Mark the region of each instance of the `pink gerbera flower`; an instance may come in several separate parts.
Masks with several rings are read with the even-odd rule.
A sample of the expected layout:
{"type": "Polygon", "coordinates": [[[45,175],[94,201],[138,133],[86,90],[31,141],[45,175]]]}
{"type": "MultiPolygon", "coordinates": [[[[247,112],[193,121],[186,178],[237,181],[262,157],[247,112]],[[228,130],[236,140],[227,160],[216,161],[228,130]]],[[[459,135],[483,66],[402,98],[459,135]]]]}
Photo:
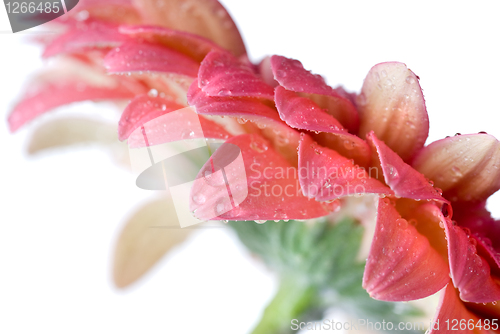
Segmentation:
{"type": "MultiPolygon", "coordinates": [[[[299,219],[303,220],[330,216],[355,196],[377,194],[377,214],[375,231],[363,278],[363,286],[373,298],[386,301],[408,301],[427,297],[442,290],[441,302],[435,320],[456,319],[473,320],[498,318],[496,301],[500,300],[498,224],[485,209],[485,200],[500,188],[500,142],[488,134],[459,135],[441,140],[424,147],[429,128],[427,113],[418,77],[405,64],[394,62],[378,64],[371,69],[359,94],[348,93],[341,87],[333,88],[327,85],[322,77],[306,70],[299,61],[281,56],[266,57],[260,64],[253,64],[248,60],[242,40],[233,22],[220,4],[213,0],[193,2],[173,1],[168,2],[111,0],[103,2],[81,1],[78,13],[59,20],[66,32],[45,44],[44,57],[58,56],[69,61],[60,76],[50,76],[39,82],[14,109],[8,119],[12,132],[32,119],[60,105],[83,100],[129,99],[118,126],[119,140],[129,140],[129,146],[141,146],[133,137],[134,130],[159,117],[188,106],[194,107],[204,131],[190,136],[218,139],[239,147],[244,165],[248,195],[235,209],[225,210],[227,203],[219,201],[227,190],[225,185],[214,186],[203,176],[214,171],[213,160],[225,153],[218,150],[202,168],[191,191],[190,207],[199,220],[259,221],[299,219]]],[[[172,127],[166,132],[145,133],[157,144],[182,139],[184,134],[172,127]]],[[[149,264],[118,284],[127,285],[148,268],[149,264]]],[[[237,185],[239,174],[227,173],[228,183],[237,185]]]]}

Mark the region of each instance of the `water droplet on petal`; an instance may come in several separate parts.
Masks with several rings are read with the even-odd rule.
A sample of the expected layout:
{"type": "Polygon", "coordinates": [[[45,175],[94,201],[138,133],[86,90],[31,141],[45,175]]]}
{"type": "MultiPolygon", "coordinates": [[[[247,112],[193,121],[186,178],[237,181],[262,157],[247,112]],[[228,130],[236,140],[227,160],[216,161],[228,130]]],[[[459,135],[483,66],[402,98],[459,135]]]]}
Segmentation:
{"type": "Polygon", "coordinates": [[[268,148],[266,144],[262,142],[251,141],[253,142],[250,143],[250,148],[255,151],[259,153],[261,153],[267,150],[268,148]]]}
{"type": "Polygon", "coordinates": [[[148,92],[148,96],[152,97],[156,97],[158,96],[158,92],[157,90],[153,88],[154,89],[152,89],[148,92]]]}
{"type": "Polygon", "coordinates": [[[197,204],[204,204],[206,201],[206,197],[202,194],[197,194],[192,197],[193,201],[197,204]]]}
{"type": "Polygon", "coordinates": [[[406,83],[410,84],[414,84],[415,82],[415,78],[412,76],[407,76],[405,82],[406,80],[406,83]]]}

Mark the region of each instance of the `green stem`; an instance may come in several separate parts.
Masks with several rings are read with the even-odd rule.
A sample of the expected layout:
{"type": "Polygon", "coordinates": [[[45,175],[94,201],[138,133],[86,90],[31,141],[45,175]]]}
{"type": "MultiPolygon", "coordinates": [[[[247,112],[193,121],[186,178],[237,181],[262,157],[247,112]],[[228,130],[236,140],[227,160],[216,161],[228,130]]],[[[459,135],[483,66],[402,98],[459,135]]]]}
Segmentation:
{"type": "Polygon", "coordinates": [[[297,319],[301,321],[300,316],[306,313],[315,304],[317,292],[313,287],[309,286],[303,282],[298,282],[288,278],[282,280],[278,291],[274,298],[266,308],[260,322],[251,333],[254,334],[283,334],[296,332],[292,328],[292,320],[297,319]]]}

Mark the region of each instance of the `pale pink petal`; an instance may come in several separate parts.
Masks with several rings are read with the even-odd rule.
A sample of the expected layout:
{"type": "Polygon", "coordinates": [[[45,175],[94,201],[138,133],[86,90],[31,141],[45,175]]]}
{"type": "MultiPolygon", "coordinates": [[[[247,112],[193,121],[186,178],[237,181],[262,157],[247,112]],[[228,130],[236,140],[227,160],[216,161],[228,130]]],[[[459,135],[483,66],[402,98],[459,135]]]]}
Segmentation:
{"type": "Polygon", "coordinates": [[[370,148],[364,140],[354,135],[349,134],[335,118],[324,111],[315,103],[307,98],[298,96],[296,93],[287,90],[281,86],[275,88],[275,102],[281,119],[290,126],[297,129],[315,132],[314,139],[324,146],[331,148],[348,158],[353,160],[358,164],[364,167],[368,165],[370,158],[370,148]]]}
{"type": "Polygon", "coordinates": [[[432,184],[420,173],[407,164],[391,149],[382,141],[377,138],[372,131],[367,136],[368,143],[372,145],[374,157],[380,164],[386,184],[394,191],[397,196],[407,198],[418,200],[434,200],[442,202],[446,206],[447,214],[451,216],[451,207],[448,201],[441,196],[439,189],[434,188],[432,184]]]}
{"type": "Polygon", "coordinates": [[[379,199],[377,213],[377,225],[366,266],[363,279],[363,286],[372,298],[388,301],[408,301],[426,297],[437,292],[444,287],[449,280],[449,270],[444,260],[435,249],[431,247],[426,237],[418,233],[415,227],[402,218],[389,199],[379,199]]]}
{"type": "Polygon", "coordinates": [[[77,5],[75,6],[74,10],[70,10],[69,2],[66,2],[66,7],[68,11],[66,14],[58,18],[57,23],[66,23],[73,20],[80,21],[84,21],[92,19],[96,19],[109,22],[119,23],[136,24],[140,22],[140,17],[137,9],[133,6],[132,1],[126,0],[79,0],[77,5]]]}
{"type": "Polygon", "coordinates": [[[196,77],[198,73],[199,64],[190,58],[183,54],[178,52],[156,44],[142,43],[135,41],[129,41],[110,51],[104,59],[104,65],[109,73],[149,72],[158,72],[173,73],[183,75],[190,77],[196,77]]]}
{"type": "Polygon", "coordinates": [[[230,51],[236,56],[240,56],[246,53],[245,46],[236,26],[230,16],[221,4],[216,0],[137,0],[133,2],[139,10],[145,23],[169,28],[191,33],[209,39],[222,47],[230,51]]]}
{"type": "Polygon", "coordinates": [[[189,108],[185,108],[169,100],[159,97],[150,97],[147,95],[141,95],[132,100],[125,110],[119,123],[119,130],[120,140],[128,139],[128,143],[129,147],[134,148],[156,145],[177,141],[184,139],[207,138],[221,139],[226,140],[231,136],[223,127],[195,113],[193,109],[189,108]]]}
{"type": "Polygon", "coordinates": [[[199,36],[185,32],[157,26],[148,26],[143,25],[139,26],[120,26],[119,29],[120,33],[124,34],[143,41],[155,44],[159,44],[187,55],[197,62],[201,62],[208,53],[213,50],[222,50],[220,47],[211,41],[199,36]]]}
{"type": "Polygon", "coordinates": [[[495,137],[485,134],[473,134],[469,135],[460,135],[440,140],[432,143],[418,152],[412,164],[416,169],[430,179],[434,181],[435,185],[442,189],[444,196],[452,201],[472,201],[479,202],[485,200],[500,188],[500,143],[495,137]]]}
{"type": "Polygon", "coordinates": [[[258,77],[248,65],[241,62],[229,53],[217,51],[212,51],[205,57],[200,66],[198,78],[199,87],[209,96],[251,97],[260,98],[264,98],[272,101],[274,98],[274,91],[272,87],[268,85],[258,77]]]}
{"type": "Polygon", "coordinates": [[[409,160],[424,144],[428,134],[429,124],[424,98],[418,81],[418,77],[403,64],[395,62],[377,64],[372,68],[365,79],[361,93],[358,98],[357,105],[360,113],[361,121],[359,132],[360,136],[364,136],[372,131],[405,161],[409,160]]]}
{"type": "Polygon", "coordinates": [[[368,172],[363,168],[354,165],[352,161],[342,156],[333,150],[320,146],[316,143],[307,135],[302,135],[299,147],[299,178],[301,187],[305,196],[321,201],[328,201],[345,196],[362,194],[367,193],[374,193],[388,195],[393,195],[393,191],[384,185],[376,179],[371,177],[369,172],[373,171],[378,172],[376,168],[368,172]]]}
{"type": "Polygon", "coordinates": [[[209,162],[203,167],[191,190],[192,197],[190,207],[196,217],[202,220],[214,219],[219,220],[260,220],[305,219],[319,217],[329,213],[319,202],[308,199],[302,195],[297,174],[297,169],[291,166],[281,155],[274,151],[269,142],[258,135],[241,135],[230,139],[225,143],[239,146],[244,164],[233,170],[226,170],[227,184],[222,176],[214,173],[212,162],[220,159],[224,152],[216,151],[209,162]],[[227,194],[228,184],[232,189],[249,190],[246,199],[229,211],[224,209],[231,204],[223,200],[227,194]],[[246,176],[246,180],[239,177],[243,171],[246,176]]]}
{"type": "Polygon", "coordinates": [[[452,284],[447,284],[446,288],[441,291],[438,309],[434,319],[433,319],[429,334],[454,334],[459,332],[462,333],[489,333],[489,331],[484,331],[475,325],[479,323],[479,319],[466,309],[466,307],[458,297],[456,292],[452,284]],[[470,323],[475,324],[470,328],[466,325],[470,323]],[[465,326],[459,327],[465,322],[465,326]]]}
{"type": "Polygon", "coordinates": [[[341,91],[341,94],[326,84],[324,80],[320,75],[316,75],[304,69],[301,63],[297,60],[287,58],[275,55],[271,57],[271,65],[275,80],[282,86],[288,90],[300,93],[311,99],[329,114],[331,115],[350,131],[355,132],[359,125],[359,117],[356,109],[349,99],[345,97],[345,91],[341,91]]]}
{"type": "Polygon", "coordinates": [[[280,84],[274,79],[274,77],[271,66],[271,57],[267,56],[258,64],[258,71],[264,82],[268,84],[270,86],[274,88],[280,84]]]}
{"type": "Polygon", "coordinates": [[[8,119],[10,130],[13,132],[26,123],[46,112],[57,107],[75,102],[90,100],[94,101],[116,99],[132,99],[138,92],[145,91],[139,86],[133,85],[134,89],[130,89],[127,83],[132,83],[128,80],[116,82],[111,86],[98,86],[79,80],[65,81],[58,83],[48,83],[35,91],[29,93],[15,106],[8,119]]]}
{"type": "Polygon", "coordinates": [[[93,20],[89,22],[82,22],[68,27],[68,31],[53,40],[44,50],[43,57],[50,57],[58,54],[65,53],[83,52],[92,49],[107,49],[118,46],[118,45],[130,38],[126,35],[119,33],[117,25],[93,20]]]}

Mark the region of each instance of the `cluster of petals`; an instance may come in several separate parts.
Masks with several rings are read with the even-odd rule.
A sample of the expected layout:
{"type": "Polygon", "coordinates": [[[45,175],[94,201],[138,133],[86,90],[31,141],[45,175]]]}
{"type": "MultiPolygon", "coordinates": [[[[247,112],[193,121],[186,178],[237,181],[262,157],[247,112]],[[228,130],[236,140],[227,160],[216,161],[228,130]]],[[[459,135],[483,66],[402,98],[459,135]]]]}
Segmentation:
{"type": "MultiPolygon", "coordinates": [[[[329,215],[335,209],[339,199],[366,194],[378,194],[375,232],[363,277],[363,286],[373,298],[389,301],[408,301],[426,297],[441,290],[441,301],[435,319],[493,319],[500,315],[496,302],[500,297],[500,254],[499,223],[492,218],[485,208],[486,199],[500,188],[500,142],[488,134],[456,135],[424,146],[428,134],[429,124],[425,103],[418,77],[402,63],[393,62],[377,64],[369,71],[360,94],[347,93],[342,87],[331,88],[322,77],[306,70],[299,61],[275,55],[253,65],[247,57],[244,45],[235,25],[223,7],[216,0],[168,1],[89,0],[80,2],[73,12],[57,20],[65,32],[50,40],[45,40],[44,57],[55,57],[65,63],[58,75],[45,75],[38,80],[9,116],[10,129],[14,131],[36,117],[61,105],[84,100],[124,99],[131,100],[122,115],[118,128],[120,140],[127,140],[134,130],[150,120],[190,105],[200,117],[204,137],[223,140],[240,148],[246,171],[249,195],[238,207],[214,218],[220,220],[266,220],[310,219],[329,215]]],[[[223,187],[208,187],[201,176],[194,184],[192,193],[215,199],[227,189],[223,187]]],[[[200,220],[213,217],[213,203],[195,201],[193,196],[190,206],[200,220]]],[[[153,134],[156,144],[182,139],[182,134],[171,129],[153,134]]],[[[199,173],[211,167],[209,161],[199,173]]]]}

